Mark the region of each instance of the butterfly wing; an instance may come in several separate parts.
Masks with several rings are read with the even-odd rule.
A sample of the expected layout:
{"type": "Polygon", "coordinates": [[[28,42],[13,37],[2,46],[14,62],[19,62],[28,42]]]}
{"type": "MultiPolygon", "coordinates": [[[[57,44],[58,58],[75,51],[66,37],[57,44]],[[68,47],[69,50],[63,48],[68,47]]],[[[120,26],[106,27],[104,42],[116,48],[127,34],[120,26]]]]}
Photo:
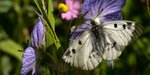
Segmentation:
{"type": "Polygon", "coordinates": [[[70,64],[72,66],[84,69],[85,70],[92,70],[94,68],[101,62],[102,58],[99,56],[97,51],[93,50],[92,44],[91,41],[92,41],[91,38],[91,32],[89,30],[85,30],[82,34],[80,34],[74,42],[70,46],[64,54],[62,58],[65,62],[70,64]]]}
{"type": "Polygon", "coordinates": [[[115,21],[105,22],[100,25],[102,25],[102,29],[105,35],[105,37],[107,44],[105,47],[105,52],[104,52],[102,57],[104,58],[102,59],[109,60],[113,60],[117,58],[117,57],[121,55],[122,50],[132,41],[130,40],[134,40],[136,39],[140,36],[142,32],[142,28],[143,28],[141,25],[137,24],[136,23],[132,21],[127,21],[124,20],[120,21],[115,21]]]}

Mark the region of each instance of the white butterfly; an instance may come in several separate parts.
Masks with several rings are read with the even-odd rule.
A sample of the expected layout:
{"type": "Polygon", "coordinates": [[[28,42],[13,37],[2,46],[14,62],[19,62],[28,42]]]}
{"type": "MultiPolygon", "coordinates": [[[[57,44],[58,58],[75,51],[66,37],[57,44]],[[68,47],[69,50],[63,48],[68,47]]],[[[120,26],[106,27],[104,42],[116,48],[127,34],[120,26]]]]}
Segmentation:
{"type": "Polygon", "coordinates": [[[98,66],[99,63],[103,60],[113,60],[120,56],[122,52],[123,49],[133,40],[137,38],[141,35],[142,31],[142,26],[132,21],[121,20],[119,21],[110,21],[99,23],[95,20],[94,21],[90,20],[90,23],[87,29],[86,28],[83,32],[79,34],[75,41],[72,43],[64,54],[62,58],[65,62],[70,64],[72,66],[83,69],[84,70],[91,70],[98,66]]]}

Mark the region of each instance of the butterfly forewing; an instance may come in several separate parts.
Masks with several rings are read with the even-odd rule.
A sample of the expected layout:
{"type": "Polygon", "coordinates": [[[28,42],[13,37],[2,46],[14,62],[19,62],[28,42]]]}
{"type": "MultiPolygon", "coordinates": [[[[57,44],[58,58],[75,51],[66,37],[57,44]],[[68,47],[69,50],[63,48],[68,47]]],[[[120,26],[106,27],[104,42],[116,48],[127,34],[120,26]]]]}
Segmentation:
{"type": "Polygon", "coordinates": [[[117,58],[117,57],[121,55],[122,50],[134,39],[136,39],[141,35],[142,31],[142,26],[138,25],[136,25],[136,23],[132,21],[127,21],[121,20],[123,21],[114,21],[106,22],[102,23],[102,29],[105,35],[106,41],[107,43],[108,41],[108,45],[105,47],[105,51],[103,55],[103,59],[108,60],[113,60],[117,58]]]}
{"type": "Polygon", "coordinates": [[[96,67],[99,63],[100,61],[101,63],[101,58],[98,54],[98,53],[94,51],[92,45],[91,40],[92,42],[91,37],[91,32],[89,30],[85,30],[83,33],[78,36],[76,40],[72,43],[63,56],[63,58],[66,63],[70,63],[72,66],[80,68],[87,70],[90,70],[96,67]]]}

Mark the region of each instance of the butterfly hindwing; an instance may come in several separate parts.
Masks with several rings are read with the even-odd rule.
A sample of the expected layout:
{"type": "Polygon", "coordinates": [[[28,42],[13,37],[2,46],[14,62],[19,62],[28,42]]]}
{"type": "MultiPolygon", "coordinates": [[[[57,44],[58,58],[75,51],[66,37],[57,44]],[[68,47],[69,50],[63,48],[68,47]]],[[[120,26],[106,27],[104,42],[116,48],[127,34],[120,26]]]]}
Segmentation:
{"type": "Polygon", "coordinates": [[[92,41],[91,38],[91,34],[89,30],[85,30],[82,34],[80,34],[77,38],[73,43],[74,44],[71,44],[63,56],[63,58],[66,63],[71,63],[69,64],[75,67],[81,68],[85,70],[90,70],[96,67],[101,61],[101,57],[99,56],[97,51],[93,50],[92,44],[91,41],[92,41]]]}
{"type": "Polygon", "coordinates": [[[127,21],[121,20],[123,21],[114,21],[106,22],[102,23],[102,29],[105,35],[106,41],[109,44],[105,47],[105,51],[103,55],[103,59],[108,60],[113,60],[117,58],[117,57],[121,55],[122,50],[133,40],[138,38],[141,35],[142,31],[142,26],[139,25],[132,21],[127,21]]]}
{"type": "Polygon", "coordinates": [[[102,60],[101,56],[98,54],[98,51],[94,50],[93,49],[89,56],[87,62],[82,68],[84,70],[91,70],[98,66],[99,64],[102,60]]]}

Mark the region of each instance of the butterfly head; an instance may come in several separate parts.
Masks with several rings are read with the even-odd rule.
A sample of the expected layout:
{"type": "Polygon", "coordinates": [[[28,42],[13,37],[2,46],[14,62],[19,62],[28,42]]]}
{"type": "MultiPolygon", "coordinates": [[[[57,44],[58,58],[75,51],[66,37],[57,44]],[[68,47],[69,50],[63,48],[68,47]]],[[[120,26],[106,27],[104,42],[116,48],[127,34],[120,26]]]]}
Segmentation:
{"type": "Polygon", "coordinates": [[[91,20],[91,24],[92,26],[96,26],[96,24],[94,20],[91,20]]]}
{"type": "Polygon", "coordinates": [[[100,18],[96,18],[96,19],[89,20],[91,21],[91,25],[93,26],[98,25],[102,24],[101,23],[99,19],[100,18]]]}

